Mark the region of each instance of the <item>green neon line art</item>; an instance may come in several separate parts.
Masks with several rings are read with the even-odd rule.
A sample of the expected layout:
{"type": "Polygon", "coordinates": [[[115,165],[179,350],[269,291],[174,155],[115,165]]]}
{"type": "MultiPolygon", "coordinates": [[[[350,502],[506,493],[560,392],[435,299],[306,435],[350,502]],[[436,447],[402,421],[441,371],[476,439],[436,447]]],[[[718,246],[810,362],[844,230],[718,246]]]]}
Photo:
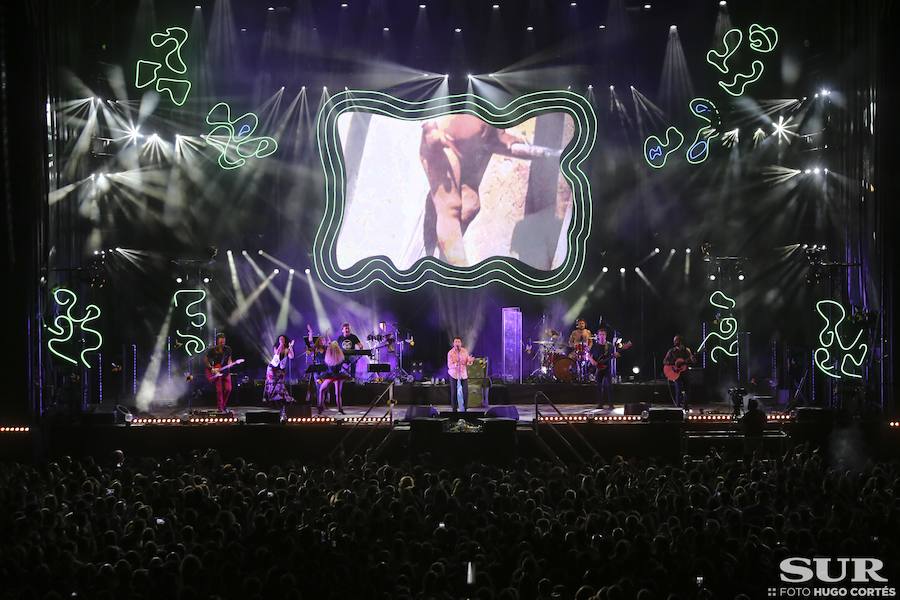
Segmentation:
{"type": "Polygon", "coordinates": [[[231,108],[226,102],[220,102],[213,107],[206,116],[206,123],[213,126],[212,130],[205,136],[207,143],[219,151],[218,165],[225,170],[235,169],[245,165],[248,158],[264,158],[274,153],[278,148],[276,140],[270,137],[252,137],[259,123],[258,117],[252,112],[246,113],[235,119],[231,119],[231,108]],[[232,158],[232,149],[237,158],[232,158]],[[225,111],[222,115],[217,114],[225,111]]]}
{"type": "Polygon", "coordinates": [[[736,305],[736,301],[720,290],[716,290],[709,296],[709,303],[713,306],[725,310],[733,310],[736,305]]]}
{"type": "Polygon", "coordinates": [[[751,65],[752,70],[751,74],[737,73],[731,82],[718,81],[718,84],[725,92],[735,97],[741,96],[748,85],[760,79],[764,71],[764,67],[762,62],[755,59],[751,65]]]}
{"type": "Polygon", "coordinates": [[[206,290],[200,289],[182,289],[176,291],[173,297],[174,306],[178,309],[179,305],[178,298],[180,294],[193,295],[200,295],[197,299],[184,305],[184,314],[191,319],[199,319],[199,323],[191,320],[192,327],[201,328],[207,323],[207,316],[201,311],[191,312],[192,307],[201,303],[207,296],[206,290]]]}
{"type": "Polygon", "coordinates": [[[752,50],[762,53],[767,53],[773,51],[777,45],[778,41],[778,34],[774,27],[766,27],[756,24],[752,24],[748,30],[748,39],[752,50]]]}
{"type": "MultiPolygon", "coordinates": [[[[719,343],[708,352],[713,363],[718,363],[718,353],[724,354],[728,357],[736,357],[738,353],[737,346],[738,323],[736,317],[725,317],[719,319],[719,329],[707,334],[699,347],[704,347],[708,341],[714,338],[723,343],[728,343],[728,348],[719,343]]],[[[709,296],[709,302],[713,307],[730,311],[736,307],[736,301],[720,290],[716,290],[709,296]]]]}
{"type": "Polygon", "coordinates": [[[652,135],[647,138],[644,143],[644,158],[651,167],[659,169],[665,166],[668,156],[679,149],[682,145],[685,139],[683,134],[676,127],[672,126],[665,131],[665,144],[657,135],[652,135]],[[673,143],[670,139],[676,136],[678,141],[673,143]]]}
{"type": "Polygon", "coordinates": [[[687,161],[692,164],[699,164],[705,161],[709,156],[709,141],[719,135],[712,127],[702,127],[697,133],[693,142],[689,147],[685,155],[687,161]],[[694,149],[699,146],[703,148],[699,155],[695,154],[694,149]]]}
{"type": "Polygon", "coordinates": [[[689,103],[689,107],[693,115],[707,122],[711,129],[718,131],[721,124],[721,119],[717,107],[711,100],[700,97],[692,99],[689,103]],[[713,118],[706,116],[710,114],[713,118]],[[706,108],[708,105],[708,111],[706,108]]]}
{"type": "Polygon", "coordinates": [[[174,43],[174,47],[167,54],[165,58],[166,66],[173,72],[177,74],[186,74],[187,68],[181,56],[181,49],[188,37],[188,32],[184,29],[180,27],[168,27],[165,33],[153,33],[150,38],[151,43],[154,47],[161,48],[170,42],[174,43]]]}
{"type": "MultiPolygon", "coordinates": [[[[155,90],[161,94],[166,93],[174,104],[178,106],[183,106],[190,92],[192,85],[188,79],[159,76],[162,63],[141,59],[136,62],[135,77],[135,88],[142,89],[149,86],[155,82],[155,90]]],[[[181,56],[181,50],[188,37],[188,32],[180,27],[168,27],[164,33],[160,32],[151,34],[150,39],[151,43],[154,47],[159,48],[172,44],[172,48],[167,52],[164,61],[166,68],[176,75],[184,75],[187,71],[187,67],[181,56]]]]}
{"type": "Polygon", "coordinates": [[[845,342],[838,328],[846,320],[846,311],[841,303],[831,300],[819,300],[815,306],[815,310],[825,322],[823,329],[819,333],[818,339],[820,346],[814,353],[814,361],[816,365],[825,375],[837,379],[844,377],[862,379],[861,369],[868,352],[868,345],[861,341],[863,334],[862,329],[858,330],[856,335],[850,343],[845,342]],[[832,325],[832,319],[823,311],[826,306],[836,310],[839,316],[832,325]],[[836,358],[832,356],[832,349],[836,355],[844,354],[840,358],[840,372],[835,364],[836,358]],[[848,360],[853,367],[847,366],[848,360]]]}
{"type": "Polygon", "coordinates": [[[53,291],[54,302],[65,312],[55,318],[52,325],[48,326],[48,330],[54,337],[49,338],[47,343],[49,351],[54,355],[76,366],[79,362],[59,350],[54,346],[69,342],[74,335],[76,324],[83,334],[90,334],[96,337],[96,343],[84,347],[79,355],[80,361],[89,370],[91,366],[86,357],[87,353],[99,350],[103,342],[103,338],[98,330],[85,326],[86,324],[99,318],[101,314],[100,308],[94,304],[86,305],[84,316],[80,318],[74,316],[73,311],[78,299],[76,293],[66,288],[59,288],[53,291]]]}
{"type": "Polygon", "coordinates": [[[327,287],[339,291],[360,291],[377,282],[394,291],[412,291],[430,283],[450,288],[475,289],[497,282],[521,292],[534,295],[551,295],[567,289],[577,280],[584,266],[585,243],[590,234],[592,208],[588,178],[581,168],[596,141],[596,117],[590,104],[580,95],[567,91],[543,91],[524,95],[501,107],[480,96],[463,94],[412,102],[380,92],[351,90],[336,93],[318,113],[316,130],[321,165],[325,174],[325,211],[313,242],[313,262],[317,276],[327,287]],[[573,190],[572,220],[567,231],[570,250],[563,264],[546,276],[537,277],[522,270],[514,259],[490,258],[472,267],[455,267],[430,257],[420,259],[408,269],[401,271],[385,258],[370,257],[347,269],[337,267],[335,249],[345,207],[346,176],[341,145],[337,129],[337,117],[348,111],[365,112],[408,121],[423,120],[449,114],[472,114],[493,127],[508,128],[539,114],[555,111],[567,112],[575,121],[575,135],[560,159],[560,171],[573,190]]]}
{"type": "Polygon", "coordinates": [[[728,59],[735,53],[742,43],[743,35],[739,29],[734,28],[728,31],[724,34],[722,42],[724,46],[724,52],[718,52],[714,49],[709,51],[706,56],[706,60],[722,74],[728,74],[729,70],[727,63],[728,59]]]}
{"type": "Polygon", "coordinates": [[[202,352],[207,348],[204,342],[201,338],[189,333],[184,333],[176,329],[177,336],[186,340],[183,344],[186,352],[189,356],[193,356],[202,352]]]}

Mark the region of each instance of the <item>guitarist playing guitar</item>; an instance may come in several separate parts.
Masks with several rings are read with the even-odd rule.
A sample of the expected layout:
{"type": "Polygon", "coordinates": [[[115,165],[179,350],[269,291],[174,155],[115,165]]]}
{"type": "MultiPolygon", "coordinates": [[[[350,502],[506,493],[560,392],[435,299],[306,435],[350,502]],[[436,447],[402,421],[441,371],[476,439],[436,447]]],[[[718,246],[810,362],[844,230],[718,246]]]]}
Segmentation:
{"type": "Polygon", "coordinates": [[[617,346],[607,340],[607,330],[601,326],[596,333],[596,341],[590,348],[589,360],[596,368],[596,380],[600,397],[600,408],[607,406],[614,408],[611,392],[611,376],[610,361],[621,356],[619,350],[624,350],[629,348],[633,345],[629,342],[617,346]]]}
{"type": "Polygon", "coordinates": [[[232,383],[229,368],[234,365],[244,361],[232,361],[232,349],[225,344],[226,338],[224,333],[219,332],[216,337],[216,344],[210,348],[205,357],[206,377],[215,387],[217,399],[217,407],[219,412],[225,412],[227,403],[232,390],[232,383]]]}
{"type": "Polygon", "coordinates": [[[688,412],[689,366],[695,362],[695,356],[691,349],[684,345],[682,335],[675,335],[673,339],[673,347],[669,349],[663,361],[663,370],[667,379],[675,384],[675,404],[688,412]]]}

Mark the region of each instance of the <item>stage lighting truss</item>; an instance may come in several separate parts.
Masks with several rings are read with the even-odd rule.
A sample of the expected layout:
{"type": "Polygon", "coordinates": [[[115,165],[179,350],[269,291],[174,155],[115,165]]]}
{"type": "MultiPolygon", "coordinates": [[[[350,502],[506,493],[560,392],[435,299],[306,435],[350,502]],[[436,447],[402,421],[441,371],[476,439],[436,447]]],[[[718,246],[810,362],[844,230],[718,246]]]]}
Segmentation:
{"type": "Polygon", "coordinates": [[[584,267],[586,247],[592,220],[592,205],[589,179],[581,167],[593,149],[596,138],[596,116],[590,103],[581,95],[567,90],[543,91],[524,95],[501,107],[482,97],[471,94],[454,95],[416,102],[400,99],[381,92],[350,90],[333,95],[318,114],[316,132],[321,162],[326,180],[325,211],[314,238],[313,265],[317,276],[326,286],[337,291],[352,292],[363,290],[377,281],[393,291],[406,292],[418,289],[429,283],[451,288],[476,289],[497,282],[517,291],[532,295],[552,295],[567,289],[577,281],[584,267]],[[498,257],[490,258],[472,267],[456,267],[431,257],[422,258],[408,269],[398,270],[392,262],[382,257],[369,257],[346,270],[337,267],[336,246],[346,204],[346,173],[337,124],[339,115],[351,111],[382,115],[408,121],[431,119],[448,114],[471,114],[498,128],[508,128],[541,114],[560,111],[569,114],[575,123],[574,137],[560,157],[560,171],[571,187],[573,199],[572,222],[568,231],[568,253],[562,265],[548,274],[536,272],[516,260],[498,257]]]}
{"type": "Polygon", "coordinates": [[[824,299],[817,302],[815,308],[817,314],[824,320],[824,324],[818,335],[818,346],[813,355],[815,366],[825,375],[838,380],[846,378],[862,379],[862,366],[867,356],[869,347],[863,340],[864,328],[857,324],[847,323],[847,312],[841,303],[828,299],[824,299]]]}
{"type": "Polygon", "coordinates": [[[62,287],[54,290],[53,295],[59,313],[54,319],[52,325],[48,325],[47,329],[51,335],[48,339],[47,346],[50,353],[67,362],[76,366],[80,363],[87,368],[92,368],[86,357],[89,352],[99,351],[103,342],[103,338],[100,332],[87,325],[101,317],[101,309],[95,304],[86,305],[82,316],[75,316],[75,307],[78,301],[77,295],[71,290],[62,287]],[[62,347],[72,341],[77,327],[80,334],[82,349],[79,355],[79,360],[74,359],[62,347]]]}

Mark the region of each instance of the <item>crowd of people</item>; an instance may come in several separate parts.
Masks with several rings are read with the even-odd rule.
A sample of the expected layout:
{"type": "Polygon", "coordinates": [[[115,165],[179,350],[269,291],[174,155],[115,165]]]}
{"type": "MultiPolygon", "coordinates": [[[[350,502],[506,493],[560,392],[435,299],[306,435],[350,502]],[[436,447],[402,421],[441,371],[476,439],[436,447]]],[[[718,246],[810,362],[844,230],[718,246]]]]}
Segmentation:
{"type": "Polygon", "coordinates": [[[265,466],[240,459],[226,460],[215,450],[158,459],[125,457],[120,451],[105,459],[63,457],[38,465],[0,462],[0,596],[27,600],[167,598],[318,599],[322,598],[537,600],[740,598],[765,597],[765,587],[778,585],[779,562],[787,556],[878,556],[891,570],[897,556],[900,471],[895,463],[870,463],[855,470],[829,463],[819,453],[801,446],[780,457],[739,460],[716,455],[667,463],[648,459],[597,458],[588,465],[564,467],[547,461],[520,459],[510,468],[476,464],[451,470],[423,463],[383,464],[359,455],[338,466],[313,466],[284,461],[265,466]]]}

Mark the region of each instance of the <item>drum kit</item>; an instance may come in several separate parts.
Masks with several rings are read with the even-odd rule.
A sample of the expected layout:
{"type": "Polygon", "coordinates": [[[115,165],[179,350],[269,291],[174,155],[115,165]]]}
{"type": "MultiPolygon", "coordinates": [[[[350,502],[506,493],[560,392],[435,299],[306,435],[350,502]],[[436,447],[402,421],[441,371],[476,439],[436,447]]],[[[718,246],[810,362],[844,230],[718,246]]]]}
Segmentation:
{"type": "MultiPolygon", "coordinates": [[[[581,341],[572,346],[567,345],[566,340],[562,339],[559,331],[552,329],[544,329],[543,334],[544,339],[530,341],[526,346],[526,352],[534,355],[534,359],[538,366],[531,374],[530,379],[538,381],[552,381],[566,383],[587,383],[593,381],[590,359],[590,349],[587,341],[581,341]]],[[[597,336],[591,336],[590,340],[595,340],[597,336]]]]}
{"type": "Polygon", "coordinates": [[[383,370],[388,374],[369,368],[376,380],[381,381],[388,379],[398,379],[402,381],[411,381],[413,377],[403,368],[403,356],[405,347],[408,343],[411,349],[415,343],[412,333],[405,337],[401,333],[396,323],[388,323],[383,321],[379,323],[376,331],[366,336],[366,340],[373,364],[394,367],[383,370]]]}

